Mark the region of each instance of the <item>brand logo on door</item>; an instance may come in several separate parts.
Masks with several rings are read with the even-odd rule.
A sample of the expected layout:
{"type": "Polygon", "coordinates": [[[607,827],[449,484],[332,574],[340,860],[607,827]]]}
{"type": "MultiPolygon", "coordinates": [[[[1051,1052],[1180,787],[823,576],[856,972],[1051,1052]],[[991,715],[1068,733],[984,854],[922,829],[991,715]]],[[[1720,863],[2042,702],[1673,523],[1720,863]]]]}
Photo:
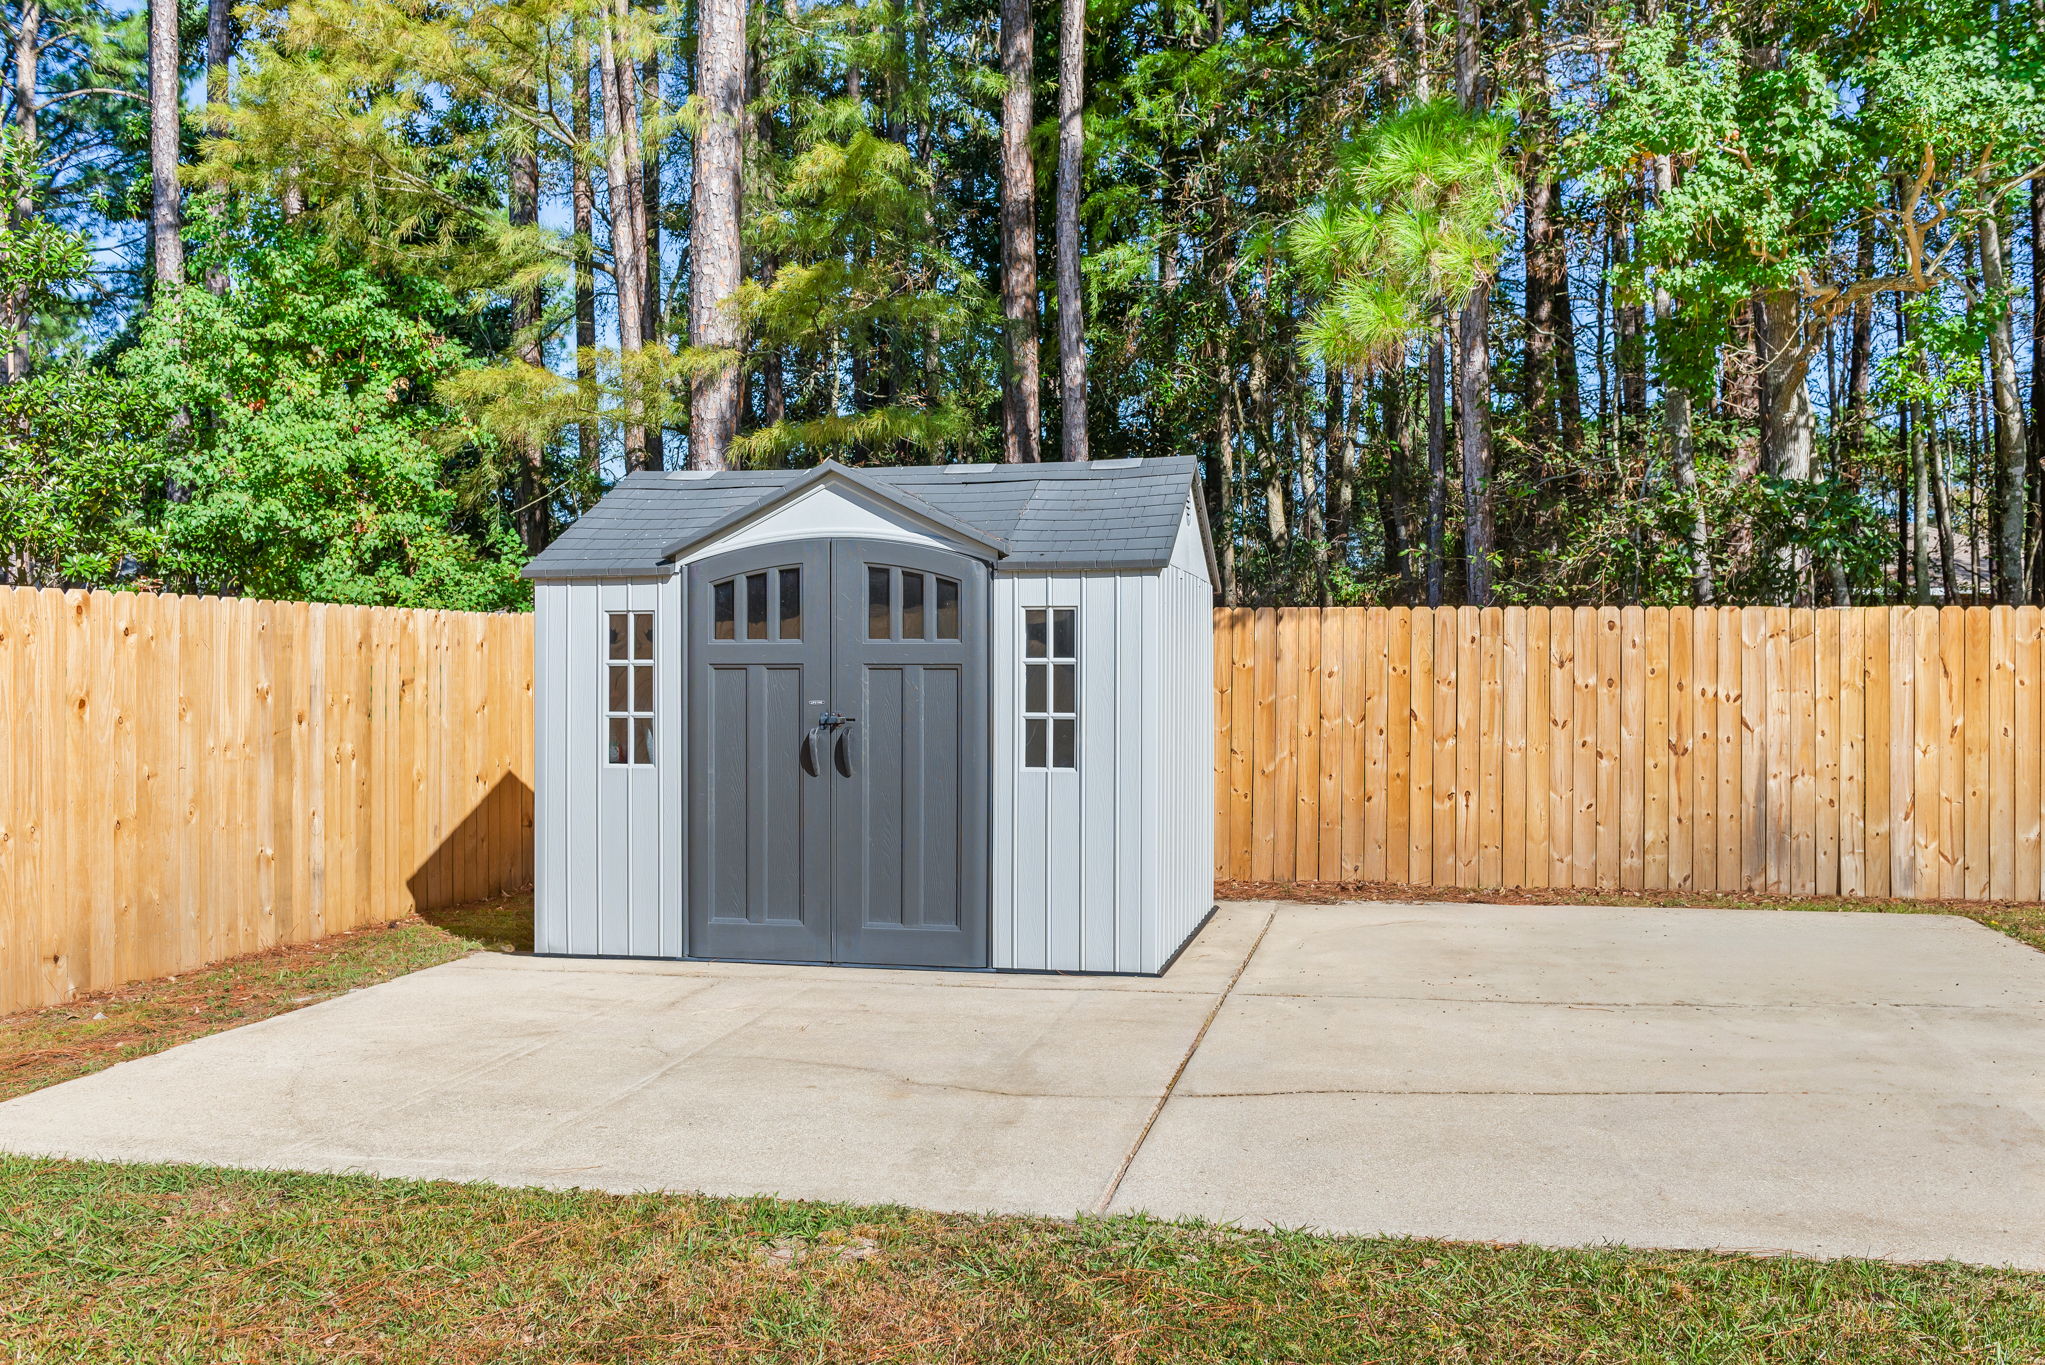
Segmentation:
{"type": "Polygon", "coordinates": [[[907,966],[987,965],[987,580],[985,566],[959,555],[887,542],[838,540],[757,546],[698,562],[688,570],[687,718],[689,943],[692,956],[907,966]]]}

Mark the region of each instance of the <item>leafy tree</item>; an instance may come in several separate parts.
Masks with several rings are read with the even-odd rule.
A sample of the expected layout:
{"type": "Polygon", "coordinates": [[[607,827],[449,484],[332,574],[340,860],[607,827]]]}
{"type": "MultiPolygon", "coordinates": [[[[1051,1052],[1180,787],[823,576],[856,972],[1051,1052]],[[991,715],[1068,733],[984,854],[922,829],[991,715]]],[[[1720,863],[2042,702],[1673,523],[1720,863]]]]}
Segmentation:
{"type": "Polygon", "coordinates": [[[165,405],[194,414],[188,430],[167,433],[167,468],[181,495],[165,508],[158,561],[164,581],[196,589],[278,598],[505,610],[528,600],[516,571],[523,558],[501,506],[475,493],[494,484],[485,459],[434,396],[435,385],[474,362],[433,320],[458,312],[449,290],[429,277],[393,277],[335,251],[316,234],[291,228],[269,210],[226,228],[194,254],[195,267],[223,270],[232,285],[222,297],[190,288],[146,317],[136,345],[119,358],[119,374],[165,405]]]}

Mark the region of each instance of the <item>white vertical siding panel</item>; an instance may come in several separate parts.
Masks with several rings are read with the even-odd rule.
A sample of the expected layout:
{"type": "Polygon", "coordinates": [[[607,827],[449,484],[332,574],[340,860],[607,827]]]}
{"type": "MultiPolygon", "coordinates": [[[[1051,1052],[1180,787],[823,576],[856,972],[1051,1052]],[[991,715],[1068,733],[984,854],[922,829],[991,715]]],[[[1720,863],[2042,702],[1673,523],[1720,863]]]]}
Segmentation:
{"type": "Polygon", "coordinates": [[[1027,609],[1050,603],[1050,581],[1039,576],[1015,581],[1015,611],[996,627],[1011,636],[1011,662],[1007,672],[1008,695],[1003,704],[1010,737],[1004,758],[1012,770],[1015,799],[1013,876],[1015,908],[1016,968],[1047,970],[1057,965],[1050,903],[1054,894],[1045,857],[1051,839],[1049,773],[1022,768],[1021,726],[1014,720],[1020,708],[1022,612],[1027,609]]]}
{"type": "Polygon", "coordinates": [[[1078,768],[1069,778],[1078,789],[1078,828],[1071,844],[1054,843],[1051,853],[1055,865],[1065,851],[1075,852],[1080,970],[1108,973],[1116,968],[1119,885],[1117,863],[1123,843],[1117,824],[1126,817],[1119,778],[1124,756],[1116,713],[1125,668],[1132,666],[1141,642],[1132,638],[1141,627],[1128,608],[1120,578],[1102,575],[1078,578],[1078,768]]]}
{"type": "Polygon", "coordinates": [[[603,637],[599,588],[594,583],[576,583],[563,588],[565,618],[557,673],[564,694],[562,811],[567,863],[565,935],[557,950],[572,953],[596,952],[603,872],[599,838],[599,789],[602,770],[602,721],[601,664],[603,637]]]}
{"type": "MultiPolygon", "coordinates": [[[[659,952],[660,918],[660,759],[671,736],[656,714],[654,731],[655,763],[651,766],[630,766],[621,771],[625,808],[620,814],[627,833],[628,890],[623,904],[622,949],[613,949],[634,956],[656,956],[659,952]]],[[[657,612],[658,583],[649,581],[626,584],[626,600],[632,612],[657,612]]],[[[663,668],[659,658],[663,633],[655,620],[655,681],[658,688],[663,668]]]]}
{"type": "Polygon", "coordinates": [[[629,924],[632,883],[632,844],[629,820],[631,768],[605,762],[603,750],[606,722],[603,718],[606,656],[605,618],[609,613],[630,610],[630,585],[621,581],[598,584],[595,645],[579,667],[590,675],[597,695],[591,727],[595,731],[597,787],[596,814],[597,821],[595,875],[591,880],[596,903],[593,940],[577,951],[608,955],[629,954],[629,924]]]}
{"type": "MultiPolygon", "coordinates": [[[[1044,918],[1048,932],[1047,965],[1056,970],[1085,970],[1085,898],[1083,833],[1088,816],[1082,779],[1086,768],[1030,773],[1039,782],[1044,802],[1043,840],[1037,858],[1044,888],[1044,918]]],[[[1081,712],[1079,730],[1088,732],[1088,698],[1094,687],[1086,661],[1088,654],[1098,658],[1104,653],[1100,640],[1086,638],[1095,627],[1085,613],[1076,623],[1082,650],[1078,690],[1081,712]]],[[[1084,607],[1081,580],[1069,576],[1046,579],[1045,598],[1050,607],[1084,607]]]]}
{"type": "Polygon", "coordinates": [[[569,608],[567,587],[545,582],[536,586],[534,632],[535,838],[535,950],[541,952],[566,952],[568,903],[572,854],[564,787],[568,771],[566,723],[567,701],[563,671],[566,661],[565,632],[569,608]]]}
{"type": "Polygon", "coordinates": [[[686,954],[687,837],[686,800],[687,751],[684,682],[688,657],[684,575],[677,573],[660,582],[657,593],[656,642],[657,665],[656,736],[658,744],[659,820],[655,841],[659,863],[659,932],[656,952],[662,957],[679,958],[686,954]]]}
{"type": "Polygon", "coordinates": [[[1165,666],[1166,624],[1161,615],[1161,583],[1155,574],[1125,576],[1120,580],[1123,595],[1134,607],[1133,629],[1126,631],[1123,665],[1115,697],[1123,758],[1119,775],[1117,895],[1123,942],[1114,968],[1119,971],[1153,972],[1158,964],[1156,948],[1161,936],[1156,918],[1167,889],[1161,885],[1160,815],[1164,807],[1158,780],[1160,763],[1169,752],[1170,682],[1165,666]]]}
{"type": "Polygon", "coordinates": [[[992,583],[989,630],[990,646],[990,825],[989,871],[991,903],[990,964],[998,970],[1028,965],[1020,958],[1017,895],[1018,793],[1017,752],[1018,674],[1016,621],[1020,621],[1017,581],[999,576],[992,583]]]}

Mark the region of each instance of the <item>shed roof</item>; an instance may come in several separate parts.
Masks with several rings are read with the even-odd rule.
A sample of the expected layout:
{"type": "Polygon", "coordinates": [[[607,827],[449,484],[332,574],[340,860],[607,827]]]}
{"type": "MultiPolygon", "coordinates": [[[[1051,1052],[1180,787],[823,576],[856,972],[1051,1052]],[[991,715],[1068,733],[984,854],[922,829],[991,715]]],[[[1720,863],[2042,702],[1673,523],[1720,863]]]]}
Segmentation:
{"type": "MultiPolygon", "coordinates": [[[[808,471],[645,472],[628,475],[525,568],[526,577],[540,579],[660,575],[688,551],[811,486],[841,479],[993,552],[1000,572],[1065,570],[1117,572],[1158,569],[1169,563],[1186,500],[1197,491],[1198,468],[1193,456],[1062,464],[913,466],[854,468],[830,462],[808,471]]],[[[1194,498],[1212,577],[1213,555],[1202,498],[1194,498]]]]}

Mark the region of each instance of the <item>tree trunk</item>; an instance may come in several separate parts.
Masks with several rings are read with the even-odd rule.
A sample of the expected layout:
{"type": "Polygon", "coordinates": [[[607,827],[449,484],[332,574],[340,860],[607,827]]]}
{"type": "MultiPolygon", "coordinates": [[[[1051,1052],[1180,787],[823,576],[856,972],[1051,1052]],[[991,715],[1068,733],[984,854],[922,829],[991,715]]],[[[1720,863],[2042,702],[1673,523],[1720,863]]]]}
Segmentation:
{"type": "Polygon", "coordinates": [[[1478,285],[1461,311],[1456,371],[1457,419],[1465,509],[1466,602],[1480,607],[1491,604],[1494,542],[1493,505],[1491,482],[1492,449],[1489,411],[1491,370],[1489,357],[1490,285],[1486,281],[1478,285]]]}
{"type": "Polygon", "coordinates": [[[1239,604],[1239,590],[1236,569],[1236,541],[1234,533],[1235,446],[1237,405],[1232,368],[1224,357],[1218,377],[1221,397],[1218,417],[1217,450],[1220,469],[1216,497],[1220,515],[1214,519],[1213,533],[1218,542],[1221,596],[1224,605],[1233,607],[1239,604]]]}
{"type": "Polygon", "coordinates": [[[1924,437],[1931,489],[1931,502],[1934,512],[1946,605],[1958,605],[1961,599],[1956,560],[1955,532],[1947,476],[1936,418],[1930,404],[1924,406],[1924,437]]]}
{"type": "MultiPolygon", "coordinates": [[[[1692,593],[1694,605],[1709,606],[1715,603],[1715,587],[1709,549],[1709,524],[1698,489],[1694,457],[1693,402],[1688,386],[1666,360],[1666,346],[1664,352],[1661,374],[1669,459],[1673,478],[1689,517],[1687,535],[1691,565],[1692,593]]],[[[1657,200],[1665,200],[1673,189],[1674,161],[1667,155],[1655,157],[1654,170],[1657,200]]],[[[1660,328],[1673,328],[1676,306],[1673,297],[1658,285],[1654,292],[1655,312],[1660,328]]]]}
{"type": "MultiPolygon", "coordinates": [[[[1465,510],[1464,535],[1467,603],[1479,606],[1490,605],[1494,540],[1491,476],[1491,369],[1488,345],[1492,290],[1489,281],[1480,281],[1462,307],[1458,331],[1456,377],[1457,420],[1465,510]]],[[[1465,112],[1479,113],[1484,105],[1479,58],[1481,19],[1479,0],[1457,0],[1455,79],[1457,101],[1465,112]]]]}
{"type": "Polygon", "coordinates": [[[150,235],[157,289],[182,286],[184,279],[181,206],[178,172],[180,158],[181,90],[179,7],[176,0],[148,0],[149,148],[152,187],[150,235]]]}
{"type": "MultiPolygon", "coordinates": [[[[640,164],[637,211],[643,238],[641,257],[643,271],[641,336],[645,346],[665,345],[667,339],[662,278],[661,232],[662,172],[660,147],[657,142],[644,146],[640,164]]],[[[661,68],[658,48],[646,58],[639,79],[647,109],[659,112],[661,88],[661,68]]],[[[647,424],[647,461],[653,468],[665,468],[664,423],[657,421],[647,424]]]]}
{"type": "Polygon", "coordinates": [[[1401,601],[1410,604],[1413,600],[1414,569],[1409,530],[1410,524],[1408,504],[1414,449],[1414,432],[1406,390],[1406,369],[1403,365],[1381,376],[1383,425],[1387,435],[1386,522],[1386,555],[1394,566],[1400,586],[1401,601]]]}
{"type": "MultiPolygon", "coordinates": [[[[35,164],[39,164],[39,65],[43,11],[40,0],[23,0],[15,42],[14,124],[22,146],[35,164]]],[[[4,330],[7,340],[6,381],[12,383],[28,376],[31,319],[26,288],[10,291],[4,301],[4,330]]],[[[34,212],[33,181],[29,180],[9,209],[11,226],[18,231],[25,227],[34,212]]]]}
{"type": "MultiPolygon", "coordinates": [[[[1871,385],[1874,299],[1869,296],[1852,310],[1847,363],[1845,445],[1857,457],[1865,448],[1868,401],[1871,385]]],[[[1860,279],[1873,278],[1875,265],[1873,227],[1864,224],[1859,233],[1857,268],[1860,279]]]]}
{"type": "MultiPolygon", "coordinates": [[[[207,9],[206,58],[208,64],[204,96],[211,107],[225,107],[230,99],[229,63],[234,43],[232,0],[209,0],[207,9]]],[[[224,296],[229,288],[229,279],[223,267],[216,263],[207,269],[205,287],[216,296],[224,296]]],[[[228,130],[219,120],[209,121],[209,134],[223,138],[228,130]]],[[[216,182],[211,189],[224,200],[228,192],[226,184],[216,182]]]]}
{"type": "MultiPolygon", "coordinates": [[[[552,533],[543,467],[544,445],[537,437],[520,436],[514,452],[518,465],[516,524],[527,553],[536,555],[545,547],[552,533]]],[[[543,293],[538,283],[516,290],[512,302],[513,345],[520,362],[539,369],[545,365],[542,333],[543,293]]],[[[513,157],[509,176],[508,220],[513,227],[534,227],[538,223],[540,175],[537,147],[518,150],[513,157]]]]}
{"type": "MultiPolygon", "coordinates": [[[[699,0],[699,31],[696,93],[700,109],[694,170],[691,240],[691,338],[693,345],[738,351],[742,344],[741,320],[732,301],[742,285],[742,166],[741,121],[745,116],[747,52],[747,0],[699,0]]],[[[736,353],[729,363],[693,382],[688,465],[693,469],[725,468],[730,444],[737,433],[742,397],[742,376],[736,353]]]]}
{"type": "Polygon", "coordinates": [[[594,190],[587,158],[593,135],[592,89],[590,79],[591,52],[586,34],[578,23],[572,45],[572,68],[570,85],[571,155],[571,226],[575,238],[574,299],[576,367],[580,404],[586,415],[577,423],[578,457],[582,474],[593,479],[599,472],[601,453],[599,425],[594,415],[599,400],[595,381],[596,301],[594,258],[594,190]]]}
{"type": "Polygon", "coordinates": [[[1762,352],[1763,472],[1785,479],[1809,480],[1815,439],[1815,420],[1806,387],[1809,357],[1802,343],[1797,296],[1789,291],[1772,291],[1761,299],[1759,332],[1762,352]]]}
{"type": "Polygon", "coordinates": [[[1062,0],[1060,55],[1058,163],[1055,210],[1060,386],[1063,455],[1068,462],[1088,459],[1085,335],[1080,264],[1081,252],[1079,206],[1084,153],[1083,96],[1086,0],[1062,0]]]}
{"type": "Polygon", "coordinates": [[[1010,463],[1037,461],[1040,418],[1034,165],[1028,140],[1033,118],[1032,86],[1034,41],[1031,0],[1001,0],[999,53],[1004,87],[1000,124],[1000,228],[1002,269],[1001,290],[1004,325],[1003,406],[1003,460],[1010,463]]]}
{"type": "Polygon", "coordinates": [[[619,337],[622,425],[625,464],[628,472],[646,468],[648,451],[644,407],[638,363],[643,349],[643,268],[640,260],[644,239],[635,210],[638,176],[625,130],[636,118],[636,101],[630,98],[621,73],[632,70],[630,61],[618,51],[617,22],[610,12],[599,12],[599,73],[604,115],[610,240],[619,337]]]}
{"type": "Polygon", "coordinates": [[[1562,446],[1566,454],[1575,457],[1582,453],[1584,424],[1581,383],[1566,236],[1558,223],[1553,230],[1552,264],[1547,272],[1548,307],[1554,322],[1554,351],[1562,446]]]}
{"type": "Polygon", "coordinates": [[[1428,607],[1438,607],[1443,604],[1445,572],[1444,547],[1446,489],[1446,355],[1442,326],[1437,322],[1431,329],[1427,359],[1427,446],[1429,481],[1427,494],[1425,587],[1428,607]]]}
{"type": "Polygon", "coordinates": [[[2028,523],[2027,482],[2029,455],[2024,414],[2017,373],[1999,214],[1992,212],[1983,218],[1979,243],[1983,277],[1991,307],[1989,347],[2001,504],[1996,558],[2000,581],[1998,588],[2001,601],[2012,606],[2024,603],[2029,596],[2026,535],[2028,523]]]}

